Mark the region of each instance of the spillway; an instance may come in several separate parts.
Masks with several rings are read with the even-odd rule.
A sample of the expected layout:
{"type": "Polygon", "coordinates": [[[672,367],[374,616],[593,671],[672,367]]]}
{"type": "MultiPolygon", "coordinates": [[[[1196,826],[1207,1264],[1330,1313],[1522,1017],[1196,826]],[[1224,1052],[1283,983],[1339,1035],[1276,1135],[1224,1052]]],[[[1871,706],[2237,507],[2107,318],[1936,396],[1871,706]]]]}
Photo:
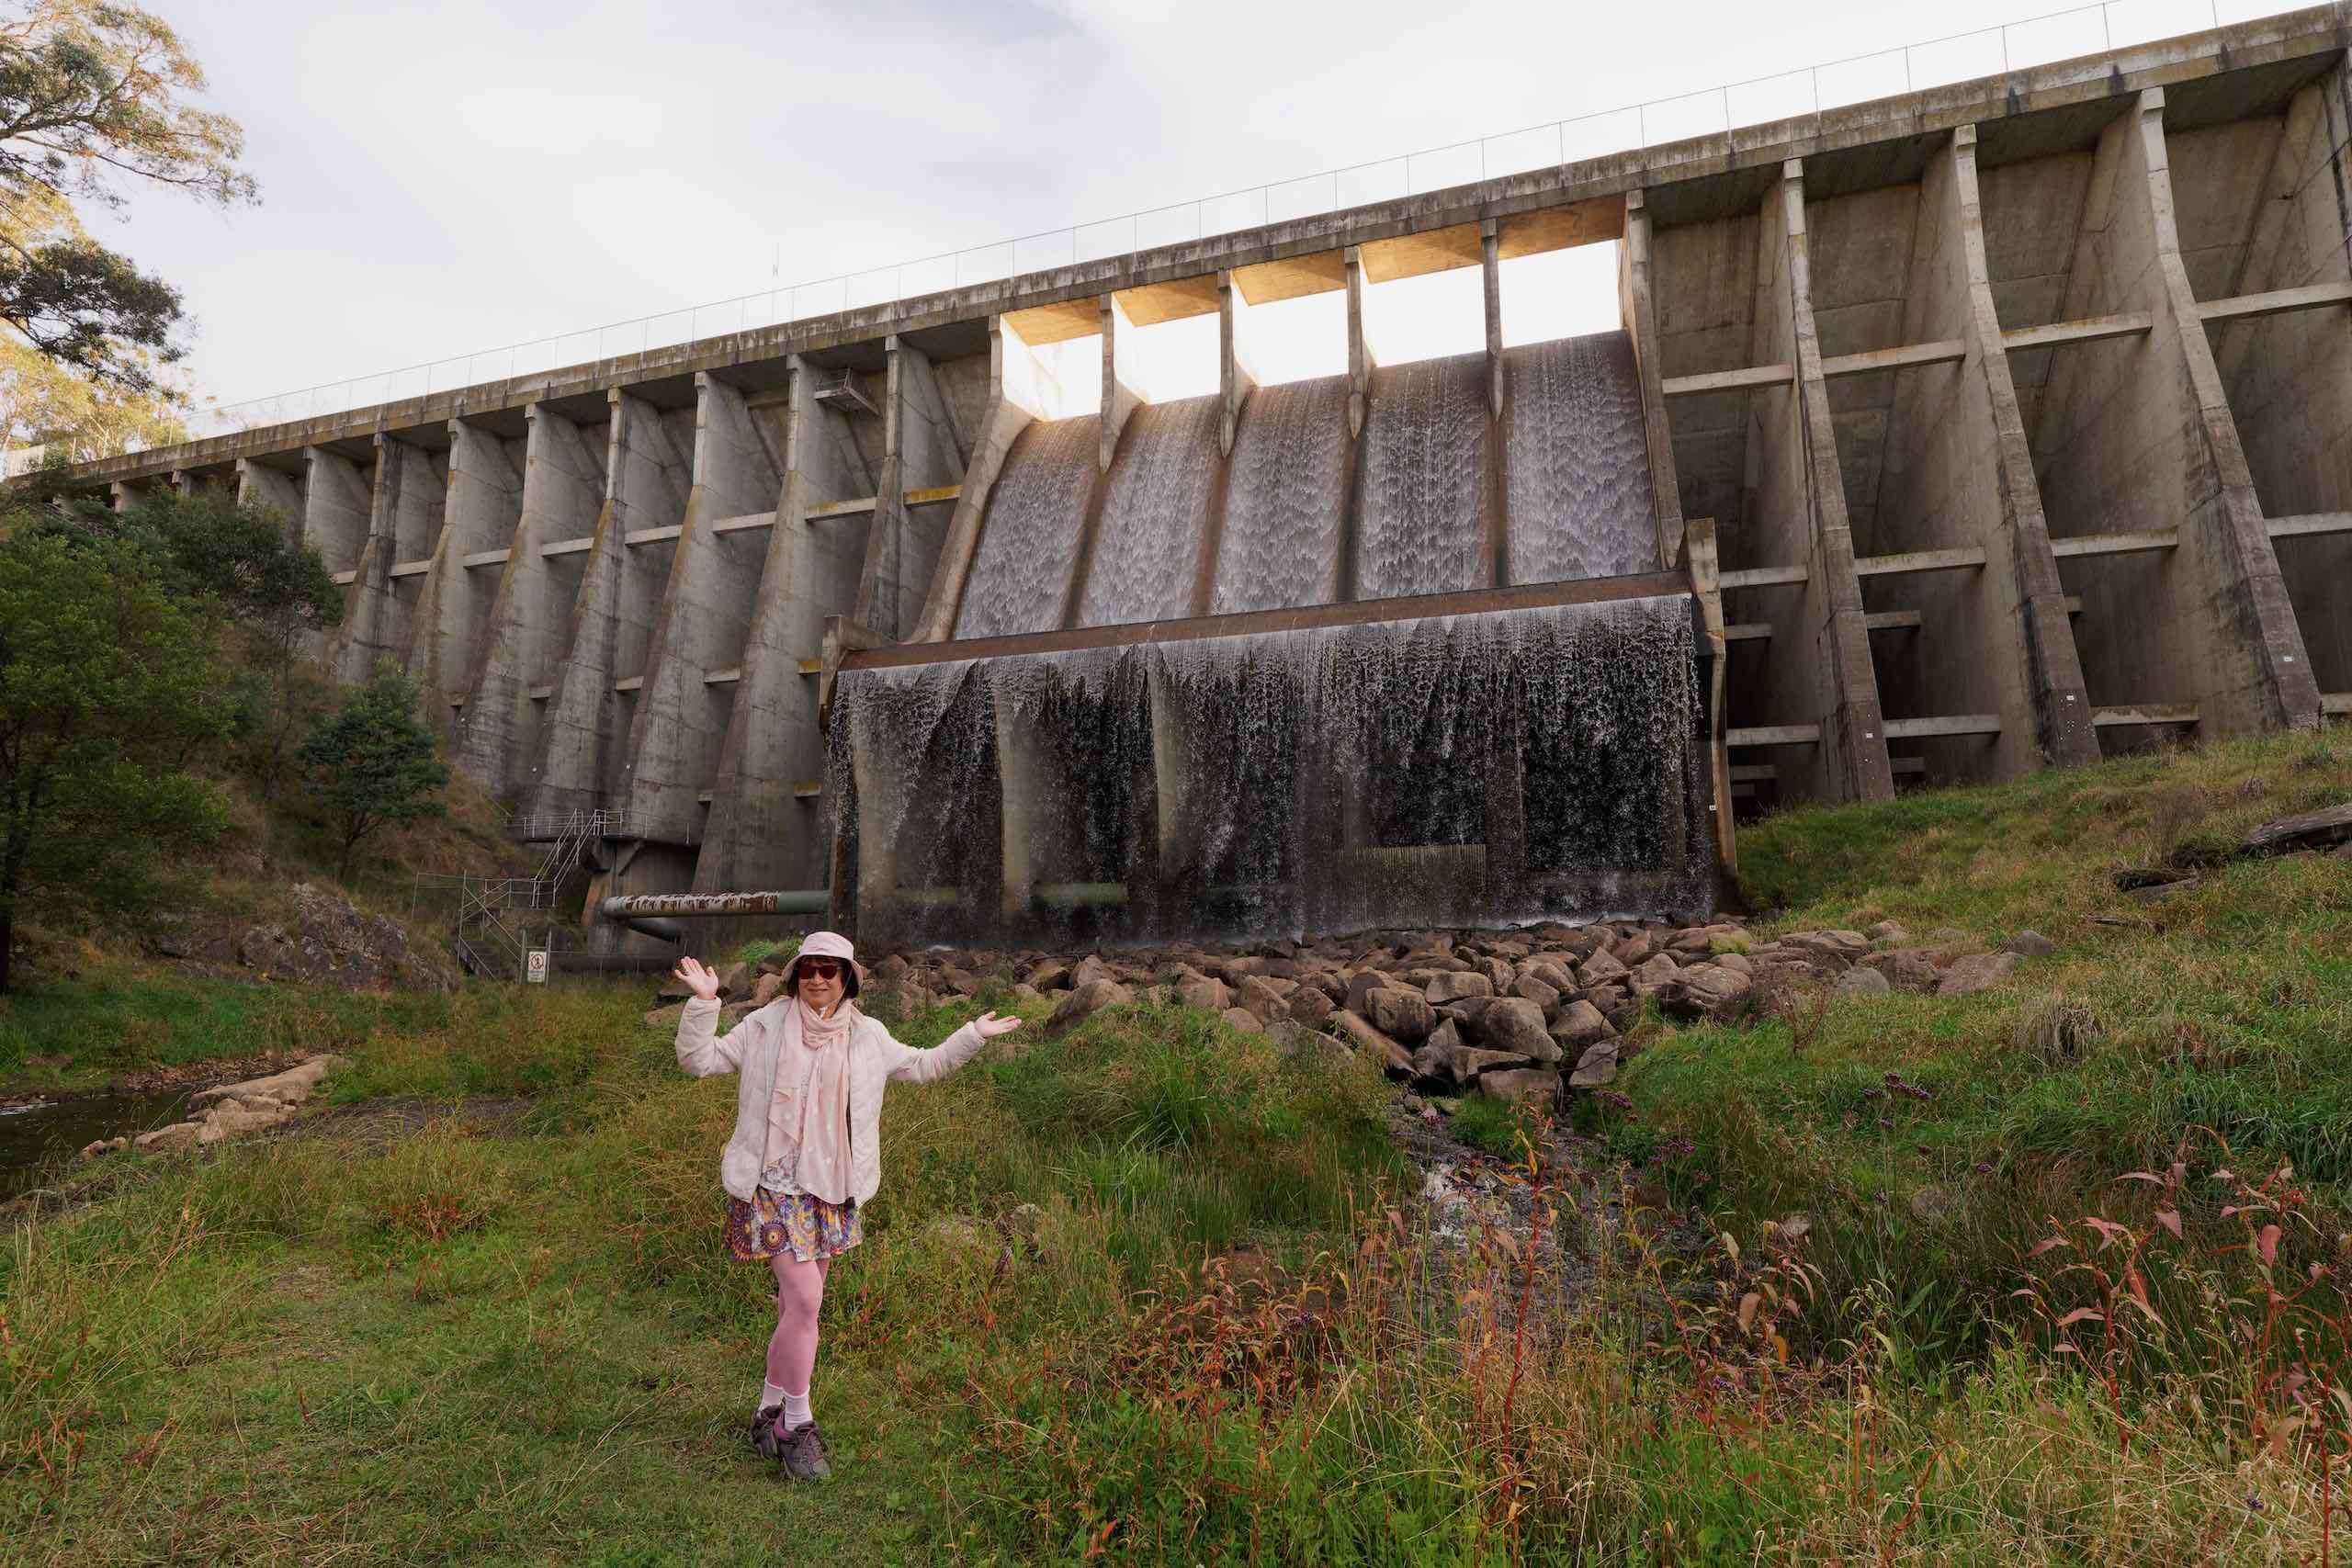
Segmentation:
{"type": "Polygon", "coordinates": [[[1352,445],[1348,427],[1349,384],[1344,376],[1259,389],[1246,400],[1233,449],[1212,607],[1214,614],[1290,608],[1340,598],[1340,547],[1349,497],[1352,445]]]}
{"type": "Polygon", "coordinates": [[[1219,434],[1221,399],[1214,395],[1138,409],[1130,418],[1108,475],[1095,549],[1078,623],[1087,626],[1125,624],[1190,615],[1204,551],[1211,536],[1211,509],[1220,471],[1219,434]]]}
{"type": "Polygon", "coordinates": [[[1096,479],[1100,417],[1089,415],[1033,424],[1015,440],[990,500],[987,529],[980,541],[955,626],[959,638],[1040,632],[1058,626],[1080,548],[1087,510],[1096,479]]]}
{"type": "Polygon", "coordinates": [[[1354,598],[1368,599],[1471,589],[1491,582],[1488,522],[1490,479],[1485,355],[1472,355],[1377,369],[1373,375],[1358,502],[1354,598]]]}
{"type": "Polygon", "coordinates": [[[1621,331],[1514,347],[1502,356],[1509,397],[1505,457],[1511,582],[1538,582],[1624,574],[1655,568],[1657,546],[1636,368],[1630,334],[1621,331]]]}

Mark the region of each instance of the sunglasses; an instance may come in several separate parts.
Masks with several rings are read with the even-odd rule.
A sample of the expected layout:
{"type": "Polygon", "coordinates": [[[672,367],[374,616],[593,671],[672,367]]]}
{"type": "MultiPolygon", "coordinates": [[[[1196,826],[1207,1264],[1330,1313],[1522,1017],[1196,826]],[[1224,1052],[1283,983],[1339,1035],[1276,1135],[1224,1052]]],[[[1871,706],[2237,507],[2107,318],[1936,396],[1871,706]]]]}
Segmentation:
{"type": "Polygon", "coordinates": [[[813,958],[799,960],[799,971],[804,977],[829,979],[839,977],[843,972],[843,965],[837,960],[813,958]]]}

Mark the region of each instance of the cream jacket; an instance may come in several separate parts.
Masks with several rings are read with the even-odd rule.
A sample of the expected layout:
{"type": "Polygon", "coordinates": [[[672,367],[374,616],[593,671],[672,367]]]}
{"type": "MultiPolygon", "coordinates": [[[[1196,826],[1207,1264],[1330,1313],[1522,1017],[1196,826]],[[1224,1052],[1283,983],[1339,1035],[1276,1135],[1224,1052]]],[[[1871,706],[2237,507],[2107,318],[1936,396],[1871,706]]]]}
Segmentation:
{"type": "MultiPolygon", "coordinates": [[[[737,1124],[720,1159],[721,1182],[731,1197],[750,1201],[766,1162],[767,1113],[777,1074],[784,1010],[795,1004],[787,996],[748,1015],[722,1037],[715,1032],[720,1003],[691,998],[684,1006],[676,1038],[677,1059],[684,1072],[698,1077],[736,1071],[740,1078],[737,1124]]],[[[912,1048],[895,1039],[882,1023],[861,1012],[852,1031],[850,1089],[851,1197],[861,1203],[870,1201],[880,1184],[878,1115],[887,1081],[922,1082],[942,1078],[964,1066],[984,1043],[976,1027],[968,1022],[935,1049],[912,1048]]]]}

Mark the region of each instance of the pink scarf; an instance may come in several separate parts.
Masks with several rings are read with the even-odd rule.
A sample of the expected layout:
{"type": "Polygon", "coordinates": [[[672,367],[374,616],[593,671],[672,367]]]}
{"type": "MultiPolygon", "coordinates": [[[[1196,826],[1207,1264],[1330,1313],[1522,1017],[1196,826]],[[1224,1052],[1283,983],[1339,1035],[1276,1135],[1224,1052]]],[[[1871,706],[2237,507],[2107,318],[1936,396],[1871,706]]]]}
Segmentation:
{"type": "Polygon", "coordinates": [[[768,1158],[774,1160],[788,1146],[797,1147],[793,1182],[803,1192],[830,1203],[844,1203],[850,1195],[852,1172],[849,1124],[850,1047],[857,1010],[846,998],[837,1004],[831,1018],[822,1017],[797,998],[783,1014],[784,1039],[777,1056],[776,1094],[770,1106],[768,1158]],[[808,1074],[806,1093],[795,1091],[804,1071],[808,1074]],[[800,1057],[803,1050],[819,1053],[813,1064],[800,1057]]]}

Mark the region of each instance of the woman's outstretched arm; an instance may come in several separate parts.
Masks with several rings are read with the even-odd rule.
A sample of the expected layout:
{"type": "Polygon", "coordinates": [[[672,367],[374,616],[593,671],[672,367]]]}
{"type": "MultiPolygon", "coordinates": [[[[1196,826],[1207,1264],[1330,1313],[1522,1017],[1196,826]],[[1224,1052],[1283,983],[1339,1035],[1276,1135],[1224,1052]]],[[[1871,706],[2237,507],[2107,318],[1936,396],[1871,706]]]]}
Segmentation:
{"type": "Polygon", "coordinates": [[[965,1066],[986,1042],[1019,1028],[1023,1021],[1017,1016],[1000,1017],[990,1011],[965,1024],[937,1047],[928,1049],[908,1046],[888,1035],[890,1042],[902,1055],[888,1075],[892,1081],[924,1082],[944,1077],[965,1066]]]}
{"type": "Polygon", "coordinates": [[[718,976],[691,956],[683,958],[673,976],[689,987],[692,994],[682,1010],[674,1046],[681,1069],[697,1077],[737,1070],[747,1038],[740,1028],[723,1037],[717,1035],[716,1025],[719,1010],[718,976]]]}

